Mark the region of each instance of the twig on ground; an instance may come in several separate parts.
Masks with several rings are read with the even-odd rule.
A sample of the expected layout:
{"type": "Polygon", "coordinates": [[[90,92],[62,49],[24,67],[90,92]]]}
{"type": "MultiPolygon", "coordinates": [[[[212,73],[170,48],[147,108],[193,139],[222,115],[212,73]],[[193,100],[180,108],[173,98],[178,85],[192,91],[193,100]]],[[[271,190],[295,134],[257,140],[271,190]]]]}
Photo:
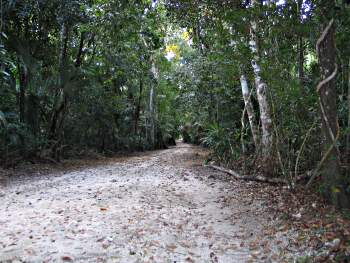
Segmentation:
{"type": "Polygon", "coordinates": [[[288,184],[288,181],[280,178],[269,178],[261,176],[242,176],[240,175],[236,172],[232,170],[224,168],[219,166],[213,165],[207,165],[207,167],[209,167],[213,169],[218,170],[225,173],[232,175],[235,179],[250,181],[265,182],[265,183],[278,184],[288,184]]]}

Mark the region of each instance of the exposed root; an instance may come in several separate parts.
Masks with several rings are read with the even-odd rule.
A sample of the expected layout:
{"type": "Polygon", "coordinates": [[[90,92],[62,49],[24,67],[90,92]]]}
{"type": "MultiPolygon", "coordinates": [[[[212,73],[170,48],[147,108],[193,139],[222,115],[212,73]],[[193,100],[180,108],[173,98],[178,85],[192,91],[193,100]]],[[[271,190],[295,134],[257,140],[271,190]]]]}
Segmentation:
{"type": "Polygon", "coordinates": [[[269,178],[261,176],[242,176],[236,172],[232,170],[224,168],[219,166],[213,165],[207,165],[207,167],[209,167],[213,169],[218,170],[225,173],[232,175],[235,179],[250,181],[254,181],[267,183],[274,184],[288,184],[290,183],[286,180],[279,178],[269,178]]]}

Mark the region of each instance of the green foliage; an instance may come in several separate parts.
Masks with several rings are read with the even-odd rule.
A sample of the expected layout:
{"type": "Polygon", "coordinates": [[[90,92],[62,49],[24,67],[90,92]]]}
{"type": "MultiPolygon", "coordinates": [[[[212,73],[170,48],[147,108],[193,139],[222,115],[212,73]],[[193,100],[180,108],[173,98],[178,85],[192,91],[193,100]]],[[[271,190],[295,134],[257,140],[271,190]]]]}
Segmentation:
{"type": "Polygon", "coordinates": [[[224,163],[228,163],[229,161],[238,157],[239,151],[235,149],[237,144],[234,139],[232,135],[228,130],[221,127],[217,124],[211,124],[207,130],[204,138],[202,139],[202,143],[206,146],[212,149],[214,153],[218,158],[220,162],[224,163]]]}
{"type": "Polygon", "coordinates": [[[312,257],[308,256],[302,256],[298,258],[297,257],[296,262],[299,263],[306,263],[313,262],[312,257]]]}
{"type": "MultiPolygon", "coordinates": [[[[246,156],[259,153],[255,148],[247,117],[242,115],[244,108],[240,83],[241,73],[248,80],[253,108],[258,126],[261,115],[255,87],[255,77],[251,63],[253,56],[249,45],[251,21],[256,21],[261,75],[268,88],[268,102],[272,117],[274,139],[272,156],[276,161],[277,173],[286,175],[289,179],[314,169],[322,157],[324,136],[321,131],[321,120],[319,112],[319,97],[316,87],[321,78],[315,46],[320,34],[320,26],[327,18],[321,12],[326,2],[304,1],[303,8],[298,7],[297,1],[283,1],[253,6],[247,1],[203,1],[169,0],[153,2],[149,0],[135,1],[42,0],[3,1],[0,41],[0,162],[12,156],[21,157],[41,156],[48,150],[50,157],[69,156],[88,148],[109,154],[116,151],[152,149],[166,147],[163,143],[182,136],[186,142],[207,145],[221,162],[228,164],[246,156]]],[[[338,74],[335,82],[340,132],[338,144],[342,163],[348,164],[349,103],[348,98],[350,22],[348,5],[340,1],[330,13],[335,18],[338,74]]],[[[349,181],[338,182],[345,191],[349,181]]]]}
{"type": "Polygon", "coordinates": [[[0,162],[8,159],[13,156],[25,158],[46,155],[51,155],[57,159],[61,155],[67,156],[88,148],[92,148],[105,153],[123,150],[150,149],[163,146],[162,140],[177,136],[178,118],[173,109],[177,92],[176,87],[168,88],[162,73],[156,82],[151,73],[151,58],[159,61],[159,71],[168,66],[160,50],[163,45],[164,30],[158,25],[164,17],[153,8],[151,1],[88,1],[84,0],[64,1],[38,1],[27,0],[4,2],[2,11],[3,25],[0,42],[0,88],[1,134],[0,162]],[[147,137],[149,133],[149,94],[151,85],[156,85],[157,94],[156,99],[156,142],[153,146],[147,137]]]}
{"type": "MultiPolygon", "coordinates": [[[[169,17],[183,28],[176,33],[172,33],[168,42],[181,48],[177,53],[182,57],[172,60],[176,66],[171,69],[171,81],[180,88],[178,109],[181,115],[182,135],[185,140],[192,143],[206,142],[218,159],[234,159],[245,153],[251,154],[254,150],[248,119],[243,117],[244,128],[241,123],[243,106],[239,80],[240,76],[243,72],[248,80],[256,120],[261,119],[259,105],[254,87],[255,77],[251,66],[252,54],[249,44],[250,38],[251,21],[256,21],[258,28],[256,32],[259,51],[259,64],[261,68],[261,76],[268,88],[268,102],[272,117],[274,139],[272,157],[276,162],[274,173],[286,175],[289,180],[306,173],[316,168],[324,153],[324,133],[320,116],[319,97],[316,87],[322,78],[319,70],[318,57],[315,49],[316,43],[321,35],[320,24],[327,24],[331,18],[335,18],[336,30],[335,38],[337,49],[335,50],[338,69],[335,85],[337,94],[338,117],[340,136],[337,145],[340,151],[340,160],[346,164],[341,172],[344,178],[348,175],[349,101],[349,63],[350,49],[348,44],[350,23],[348,14],[350,6],[343,1],[338,1],[335,7],[331,2],[302,1],[302,6],[296,1],[284,1],[277,3],[251,5],[250,1],[226,2],[219,3],[211,1],[193,2],[178,0],[166,0],[165,5],[169,17]],[[185,29],[191,38],[185,41],[180,36],[185,29]],[[230,152],[230,145],[235,145],[235,153],[230,152]],[[327,10],[326,17],[323,10],[327,10]]],[[[345,179],[337,183],[337,187],[341,185],[344,191],[348,184],[345,179]]]]}

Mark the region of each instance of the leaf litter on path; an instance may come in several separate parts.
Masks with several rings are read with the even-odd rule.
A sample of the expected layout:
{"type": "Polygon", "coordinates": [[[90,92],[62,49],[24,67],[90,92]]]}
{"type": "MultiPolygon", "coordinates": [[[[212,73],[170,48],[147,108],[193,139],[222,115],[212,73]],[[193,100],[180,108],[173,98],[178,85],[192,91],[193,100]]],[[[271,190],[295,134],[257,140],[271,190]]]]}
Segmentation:
{"type": "MultiPolygon", "coordinates": [[[[0,247],[0,261],[37,262],[222,262],[280,262],[303,256],[307,250],[305,244],[311,241],[317,244],[328,242],[329,251],[344,249],[344,237],[339,238],[339,221],[336,225],[315,220],[305,221],[307,210],[300,202],[294,208],[287,204],[283,190],[256,183],[237,181],[219,172],[201,166],[208,153],[203,148],[181,144],[167,150],[142,153],[124,158],[112,158],[108,160],[88,161],[86,165],[80,161],[76,164],[66,165],[61,169],[47,167],[43,170],[14,171],[5,189],[0,205],[0,224],[1,228],[0,247]],[[304,229],[311,229],[324,232],[312,239],[309,232],[304,229]],[[288,220],[281,218],[286,213],[288,220]]],[[[301,198],[291,197],[296,203],[301,198]]]]}

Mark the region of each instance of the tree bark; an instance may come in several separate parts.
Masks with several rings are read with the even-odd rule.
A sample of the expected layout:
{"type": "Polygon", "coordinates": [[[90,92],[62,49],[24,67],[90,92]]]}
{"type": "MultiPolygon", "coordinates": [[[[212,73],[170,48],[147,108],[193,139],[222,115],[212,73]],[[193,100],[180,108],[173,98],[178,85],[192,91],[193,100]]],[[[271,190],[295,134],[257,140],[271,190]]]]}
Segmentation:
{"type": "Polygon", "coordinates": [[[240,79],[243,97],[247,114],[248,116],[250,126],[255,147],[257,148],[255,149],[259,149],[260,139],[259,128],[257,124],[256,123],[255,115],[253,107],[251,100],[251,95],[246,78],[244,74],[242,74],[240,79]]]}
{"type": "MultiPolygon", "coordinates": [[[[253,57],[251,63],[254,70],[255,78],[255,82],[260,112],[260,118],[262,130],[261,148],[263,156],[263,161],[266,167],[271,164],[271,160],[273,140],[273,131],[272,120],[270,112],[270,108],[268,100],[268,86],[263,80],[261,76],[261,68],[259,64],[260,59],[258,47],[257,42],[257,36],[258,28],[257,21],[252,21],[250,28],[250,35],[251,39],[250,42],[250,47],[253,57]]],[[[257,0],[254,0],[252,5],[257,6],[258,2],[257,0]]]]}
{"type": "MultiPolygon", "coordinates": [[[[320,107],[322,123],[323,139],[323,144],[324,152],[327,153],[326,157],[323,163],[321,172],[325,188],[325,194],[335,205],[342,206],[343,201],[341,197],[343,192],[340,188],[341,173],[340,168],[338,151],[336,145],[336,141],[339,136],[339,130],[337,118],[336,89],[336,78],[337,68],[335,58],[336,58],[335,39],[335,24],[332,18],[328,23],[324,23],[321,35],[317,42],[316,49],[318,56],[322,80],[317,87],[320,99],[320,107]]],[[[326,12],[331,7],[327,5],[324,6],[326,12]]]]}
{"type": "Polygon", "coordinates": [[[35,94],[29,93],[27,97],[26,98],[26,106],[28,110],[26,112],[26,123],[27,125],[30,129],[34,136],[37,136],[40,132],[40,116],[39,109],[40,104],[39,97],[35,94]]]}
{"type": "Polygon", "coordinates": [[[61,27],[61,45],[59,59],[59,64],[60,82],[55,95],[55,100],[54,111],[52,117],[50,131],[49,139],[54,140],[58,139],[57,138],[57,134],[58,126],[60,122],[61,115],[64,110],[65,106],[65,100],[66,102],[64,90],[63,76],[64,66],[66,61],[68,44],[68,26],[64,22],[61,27]]]}
{"type": "Polygon", "coordinates": [[[67,55],[69,35],[69,31],[67,23],[63,22],[61,28],[61,45],[59,59],[59,65],[60,81],[59,86],[56,92],[55,97],[54,110],[52,116],[50,129],[49,136],[50,143],[51,145],[52,157],[59,161],[60,157],[61,145],[62,135],[64,120],[66,113],[68,99],[64,89],[65,84],[63,78],[63,76],[67,59],[67,55]]]}
{"type": "Polygon", "coordinates": [[[28,84],[29,79],[28,78],[28,70],[26,65],[21,66],[19,62],[18,64],[19,76],[20,83],[19,102],[19,115],[20,121],[21,123],[25,123],[25,116],[26,108],[25,110],[26,100],[26,91],[28,84]]]}
{"type": "Polygon", "coordinates": [[[149,135],[150,137],[150,142],[153,148],[155,145],[155,117],[154,100],[154,86],[152,83],[151,85],[149,99],[149,119],[150,131],[149,135]]]}
{"type": "MultiPolygon", "coordinates": [[[[304,59],[305,61],[304,54],[304,44],[303,37],[301,33],[299,33],[298,40],[298,77],[301,84],[304,85],[305,80],[304,75],[304,59]]],[[[297,16],[298,22],[301,26],[302,22],[303,11],[302,6],[303,2],[302,0],[298,0],[297,5],[297,16]]]]}
{"type": "MultiPolygon", "coordinates": [[[[348,99],[348,120],[347,125],[349,126],[346,128],[350,129],[350,58],[349,60],[349,64],[348,81],[348,95],[347,93],[348,99]]],[[[350,132],[348,132],[347,135],[346,143],[347,155],[347,162],[350,167],[350,132]]],[[[348,169],[348,175],[350,178],[350,169],[348,169]]]]}
{"type": "Polygon", "coordinates": [[[59,63],[60,71],[62,72],[66,62],[68,46],[69,34],[68,30],[69,32],[68,26],[66,22],[63,22],[61,28],[61,48],[60,52],[59,63]]]}
{"type": "MultiPolygon", "coordinates": [[[[19,78],[20,85],[19,100],[19,118],[21,123],[24,124],[26,123],[26,92],[29,80],[28,77],[28,70],[26,65],[21,66],[20,62],[18,62],[19,78]]],[[[26,141],[25,136],[21,135],[20,134],[21,150],[22,156],[26,156],[26,141]]]]}
{"type": "MultiPolygon", "coordinates": [[[[299,81],[303,86],[305,81],[304,72],[304,47],[303,40],[302,36],[299,36],[298,43],[298,75],[299,81]]],[[[303,89],[304,91],[304,86],[303,89]]]]}
{"type": "Polygon", "coordinates": [[[77,68],[81,66],[83,60],[84,54],[84,45],[85,37],[86,33],[85,32],[81,32],[80,38],[80,42],[78,51],[76,59],[75,65],[77,68]]]}
{"type": "Polygon", "coordinates": [[[156,134],[155,128],[156,129],[155,125],[155,121],[156,117],[155,116],[156,112],[155,107],[155,84],[158,79],[158,74],[157,69],[155,65],[154,59],[152,57],[152,65],[151,72],[154,80],[153,82],[155,83],[151,83],[151,85],[149,97],[149,118],[150,132],[149,134],[150,138],[150,142],[153,148],[157,144],[155,143],[156,137],[155,138],[156,134]]]}
{"type": "Polygon", "coordinates": [[[143,81],[142,76],[140,76],[139,85],[139,94],[137,104],[135,111],[134,124],[134,135],[136,136],[138,133],[138,124],[140,116],[141,104],[143,88],[143,81]]]}

